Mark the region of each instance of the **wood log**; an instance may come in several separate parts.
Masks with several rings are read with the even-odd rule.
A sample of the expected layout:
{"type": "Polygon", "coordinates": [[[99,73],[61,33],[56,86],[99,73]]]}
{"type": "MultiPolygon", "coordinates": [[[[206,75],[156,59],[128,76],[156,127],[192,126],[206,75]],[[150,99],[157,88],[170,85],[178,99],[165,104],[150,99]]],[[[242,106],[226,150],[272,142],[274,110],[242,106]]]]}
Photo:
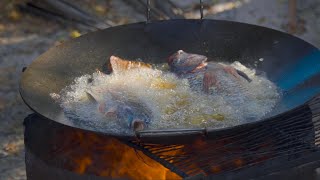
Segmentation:
{"type": "Polygon", "coordinates": [[[20,12],[30,14],[34,16],[37,16],[43,18],[51,20],[49,21],[54,21],[60,24],[64,25],[68,25],[75,26],[78,28],[87,30],[92,31],[97,30],[97,28],[90,26],[87,25],[80,22],[70,21],[65,18],[62,16],[54,13],[42,8],[36,6],[30,3],[23,4],[25,5],[19,4],[18,3],[17,8],[20,12]]]}
{"type": "Polygon", "coordinates": [[[103,29],[112,26],[111,21],[107,22],[104,21],[95,16],[76,6],[66,1],[62,0],[32,0],[29,2],[29,6],[30,4],[34,7],[38,7],[36,8],[41,9],[56,15],[56,16],[60,16],[70,21],[71,21],[89,26],[99,29],[103,29]]]}

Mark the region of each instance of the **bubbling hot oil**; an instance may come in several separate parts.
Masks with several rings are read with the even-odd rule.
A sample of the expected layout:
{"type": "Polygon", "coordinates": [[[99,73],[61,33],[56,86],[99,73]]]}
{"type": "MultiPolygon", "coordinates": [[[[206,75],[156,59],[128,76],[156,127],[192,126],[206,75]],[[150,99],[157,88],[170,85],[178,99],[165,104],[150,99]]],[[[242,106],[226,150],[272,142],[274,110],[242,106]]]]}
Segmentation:
{"type": "MultiPolygon", "coordinates": [[[[230,65],[244,72],[248,75],[252,82],[249,83],[235,84],[226,79],[222,82],[226,82],[223,87],[226,91],[215,92],[210,95],[193,91],[187,79],[180,79],[173,74],[167,71],[167,67],[164,64],[156,66],[156,69],[134,69],[118,74],[112,74],[108,75],[96,72],[91,75],[85,75],[75,79],[74,83],[61,91],[59,95],[52,93],[52,97],[58,100],[66,115],[73,123],[87,126],[92,129],[107,132],[119,134],[131,134],[132,130],[127,127],[120,126],[118,121],[124,121],[120,119],[116,120],[107,117],[98,112],[98,103],[90,102],[85,92],[92,92],[97,97],[97,101],[111,101],[111,94],[116,95],[118,101],[130,102],[131,101],[139,102],[142,108],[147,108],[151,114],[152,118],[148,127],[150,129],[187,128],[198,128],[202,127],[219,128],[228,127],[261,119],[264,115],[272,110],[280,98],[280,94],[274,84],[265,78],[260,76],[256,76],[254,70],[248,69],[237,61],[230,65]]],[[[225,78],[221,73],[218,78],[225,78]]]]}

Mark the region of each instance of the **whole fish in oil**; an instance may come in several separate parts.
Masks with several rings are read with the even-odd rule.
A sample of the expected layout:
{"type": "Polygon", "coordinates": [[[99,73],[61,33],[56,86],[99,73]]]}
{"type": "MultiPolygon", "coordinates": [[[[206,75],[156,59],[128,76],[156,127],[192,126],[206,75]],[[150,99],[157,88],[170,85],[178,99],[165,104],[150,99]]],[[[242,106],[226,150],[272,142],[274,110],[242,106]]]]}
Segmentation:
{"type": "Polygon", "coordinates": [[[248,82],[252,81],[245,73],[232,67],[228,65],[223,65],[219,63],[213,62],[207,62],[207,57],[202,55],[187,53],[182,50],[179,50],[168,58],[168,62],[170,69],[170,71],[178,75],[179,77],[188,79],[190,83],[191,88],[198,91],[203,91],[206,93],[210,93],[210,88],[215,88],[220,89],[221,84],[225,83],[222,78],[219,78],[219,74],[234,82],[239,81],[242,79],[246,80],[248,82]]]}

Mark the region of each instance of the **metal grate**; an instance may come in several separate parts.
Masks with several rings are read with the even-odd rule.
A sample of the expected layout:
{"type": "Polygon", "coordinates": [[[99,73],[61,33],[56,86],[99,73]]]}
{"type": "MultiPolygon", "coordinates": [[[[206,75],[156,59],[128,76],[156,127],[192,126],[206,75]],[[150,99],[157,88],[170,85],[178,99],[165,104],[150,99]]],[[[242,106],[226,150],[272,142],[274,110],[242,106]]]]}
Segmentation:
{"type": "MultiPolygon", "coordinates": [[[[273,118],[258,122],[221,130],[200,129],[176,130],[164,130],[140,132],[137,139],[133,138],[107,136],[99,133],[86,131],[59,124],[34,114],[25,119],[25,143],[27,149],[50,166],[55,167],[82,174],[91,174],[97,176],[109,176],[118,161],[110,161],[111,158],[127,160],[122,157],[124,150],[129,150],[138,157],[139,163],[149,168],[154,168],[149,163],[153,161],[122,143],[124,142],[134,148],[141,150],[148,156],[182,177],[193,179],[205,178],[214,179],[247,179],[275,173],[303,165],[311,167],[307,164],[312,164],[312,169],[320,166],[319,133],[320,96],[297,108],[273,118]],[[89,159],[91,163],[82,164],[78,161],[89,159]],[[110,174],[102,174],[108,172],[110,174]]],[[[35,175],[40,171],[29,165],[28,170],[35,175]]]]}
{"type": "MultiPolygon", "coordinates": [[[[153,143],[143,141],[143,139],[131,141],[124,141],[129,145],[141,150],[147,155],[183,177],[194,176],[198,175],[209,176],[235,171],[265,163],[272,162],[271,166],[280,167],[289,162],[300,160],[302,164],[304,158],[308,155],[319,151],[320,137],[319,131],[320,127],[320,97],[316,97],[302,106],[267,120],[223,130],[206,130],[201,135],[189,140],[187,136],[181,137],[181,143],[178,141],[172,142],[169,135],[167,137],[168,143],[165,139],[160,142],[153,143]]],[[[145,132],[154,136],[158,132],[145,132]]],[[[149,135],[140,134],[141,138],[149,135]]]]}

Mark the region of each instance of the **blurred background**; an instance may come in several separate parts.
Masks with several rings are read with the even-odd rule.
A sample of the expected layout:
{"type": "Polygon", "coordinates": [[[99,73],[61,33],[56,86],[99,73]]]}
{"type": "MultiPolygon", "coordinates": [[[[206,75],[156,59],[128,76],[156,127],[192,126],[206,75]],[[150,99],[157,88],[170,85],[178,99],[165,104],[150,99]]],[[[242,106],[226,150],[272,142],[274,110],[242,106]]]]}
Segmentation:
{"type": "MultiPolygon", "coordinates": [[[[31,112],[24,104],[19,95],[19,81],[22,68],[29,65],[35,58],[51,47],[56,46],[68,40],[96,30],[118,25],[146,21],[146,0],[84,0],[80,1],[72,0],[0,0],[0,105],[0,179],[26,179],[25,174],[23,134],[23,119],[31,112]]],[[[236,21],[268,27],[292,34],[320,48],[320,0],[203,0],[204,18],[236,21]]],[[[181,18],[196,19],[200,18],[199,7],[199,0],[151,0],[151,20],[181,18]]]]}

